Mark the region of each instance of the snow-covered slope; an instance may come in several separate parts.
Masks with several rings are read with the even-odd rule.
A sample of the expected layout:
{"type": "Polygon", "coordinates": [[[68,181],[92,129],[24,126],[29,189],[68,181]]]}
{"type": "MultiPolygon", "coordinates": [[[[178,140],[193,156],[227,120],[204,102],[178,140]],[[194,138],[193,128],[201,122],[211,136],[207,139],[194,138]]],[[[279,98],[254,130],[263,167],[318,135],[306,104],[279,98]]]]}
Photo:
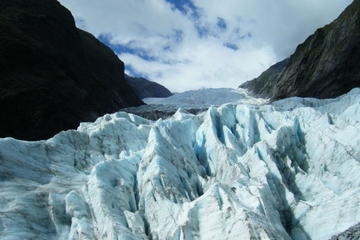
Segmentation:
{"type": "Polygon", "coordinates": [[[181,93],[177,93],[167,98],[146,98],[142,100],[148,104],[158,104],[175,105],[183,107],[193,106],[206,107],[211,105],[218,106],[231,102],[260,104],[267,101],[263,99],[256,99],[248,95],[246,90],[241,88],[237,89],[225,88],[204,88],[206,89],[192,90],[181,93]]]}
{"type": "Polygon", "coordinates": [[[0,240],[27,239],[100,239],[104,240],[161,239],[267,239],[326,240],[360,222],[360,89],[355,89],[350,93],[334,100],[294,99],[283,100],[270,105],[238,105],[228,104],[217,108],[211,107],[206,113],[196,116],[179,112],[169,119],[152,122],[133,115],[120,112],[100,118],[95,123],[84,123],[75,131],[65,131],[46,141],[26,142],[8,138],[0,140],[0,240]]]}

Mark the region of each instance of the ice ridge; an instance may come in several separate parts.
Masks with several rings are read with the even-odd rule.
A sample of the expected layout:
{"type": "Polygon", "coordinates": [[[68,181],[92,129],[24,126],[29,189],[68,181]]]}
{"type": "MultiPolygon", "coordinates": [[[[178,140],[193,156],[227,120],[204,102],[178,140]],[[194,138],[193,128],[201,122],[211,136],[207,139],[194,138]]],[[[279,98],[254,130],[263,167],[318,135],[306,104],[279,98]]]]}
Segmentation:
{"type": "Polygon", "coordinates": [[[171,118],[154,122],[134,115],[121,112],[103,116],[92,123],[82,123],[77,130],[65,131],[46,141],[29,142],[6,138],[0,140],[0,239],[7,240],[21,239],[122,240],[157,239],[227,239],[326,240],[360,222],[360,89],[356,89],[336,99],[324,100],[293,98],[264,105],[236,104],[227,104],[217,108],[211,106],[205,114],[193,115],[180,110],[171,118]]]}

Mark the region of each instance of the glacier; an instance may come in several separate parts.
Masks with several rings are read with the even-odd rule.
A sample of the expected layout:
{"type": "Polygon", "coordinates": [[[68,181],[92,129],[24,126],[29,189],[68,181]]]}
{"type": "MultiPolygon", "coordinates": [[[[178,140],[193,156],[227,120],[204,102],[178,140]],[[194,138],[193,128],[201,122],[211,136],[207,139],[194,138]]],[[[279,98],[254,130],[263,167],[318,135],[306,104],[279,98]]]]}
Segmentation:
{"type": "Polygon", "coordinates": [[[143,101],[147,104],[160,104],[168,106],[174,106],[185,108],[201,108],[212,106],[219,106],[230,102],[240,104],[263,104],[269,101],[266,99],[260,98],[256,98],[250,95],[248,90],[241,88],[236,89],[228,88],[202,88],[204,89],[192,90],[187,91],[180,93],[176,93],[170,97],[164,98],[144,98],[143,101]]]}
{"type": "Polygon", "coordinates": [[[193,115],[180,109],[169,119],[152,121],[124,112],[108,114],[91,123],[82,123],[77,130],[63,131],[49,140],[29,142],[8,138],[0,139],[0,240],[30,239],[111,240],[164,239],[227,239],[326,240],[360,222],[360,89],[355,89],[339,98],[327,100],[292,98],[266,104],[226,104],[219,107],[211,107],[203,114],[193,115]]]}

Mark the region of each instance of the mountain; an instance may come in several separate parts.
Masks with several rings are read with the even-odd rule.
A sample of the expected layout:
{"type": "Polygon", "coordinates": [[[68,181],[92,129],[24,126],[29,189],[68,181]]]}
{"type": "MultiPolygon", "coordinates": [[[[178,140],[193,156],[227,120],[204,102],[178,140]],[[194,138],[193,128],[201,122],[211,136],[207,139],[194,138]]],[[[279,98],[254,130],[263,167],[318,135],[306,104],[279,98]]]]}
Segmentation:
{"type": "Polygon", "coordinates": [[[277,63],[272,66],[267,70],[261,74],[258,78],[246,82],[239,86],[239,88],[244,88],[250,91],[251,93],[255,93],[257,96],[265,98],[272,96],[272,93],[274,86],[279,78],[281,74],[287,65],[290,59],[286,59],[282,61],[277,63]]]}
{"type": "Polygon", "coordinates": [[[306,97],[329,98],[335,97],[347,92],[353,88],[360,86],[360,0],[354,0],[337,19],[330,24],[324,27],[319,29],[303,43],[297,47],[296,51],[289,59],[284,62],[279,63],[277,70],[274,71],[274,66],[262,74],[259,78],[243,84],[239,87],[250,89],[254,94],[271,98],[276,99],[284,98],[294,96],[306,97]]]}
{"type": "Polygon", "coordinates": [[[315,99],[293,98],[276,101],[266,105],[227,104],[217,108],[211,106],[205,114],[193,115],[179,111],[171,118],[154,122],[131,114],[120,112],[98,118],[94,123],[82,123],[78,129],[63,132],[46,141],[28,142],[8,138],[0,139],[0,201],[1,205],[0,226],[0,239],[75,240],[96,239],[108,240],[123,239],[135,240],[158,239],[176,240],[181,239],[200,239],[317,240],[327,240],[360,222],[359,202],[360,198],[360,147],[360,89],[356,89],[336,99],[321,100],[315,99]]]}
{"type": "Polygon", "coordinates": [[[132,76],[125,75],[125,77],[129,85],[133,88],[135,92],[141,99],[153,97],[160,98],[165,98],[171,96],[172,96],[172,94],[168,89],[161,85],[155,82],[142,78],[130,77],[132,76]]]}
{"type": "Polygon", "coordinates": [[[143,104],[126,81],[124,75],[124,65],[111,50],[90,34],[75,27],[75,23],[71,13],[55,0],[0,0],[0,107],[1,111],[0,120],[0,137],[12,136],[19,139],[32,140],[45,139],[50,137],[62,130],[76,128],[82,121],[92,121],[103,114],[118,111],[121,107],[136,106],[143,104]]]}

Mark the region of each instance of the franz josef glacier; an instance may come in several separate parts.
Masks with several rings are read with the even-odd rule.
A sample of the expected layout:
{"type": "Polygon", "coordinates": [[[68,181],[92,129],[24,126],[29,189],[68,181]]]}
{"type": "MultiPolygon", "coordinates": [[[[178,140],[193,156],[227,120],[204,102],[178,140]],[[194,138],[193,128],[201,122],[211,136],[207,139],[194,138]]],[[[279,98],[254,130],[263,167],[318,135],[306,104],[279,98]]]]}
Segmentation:
{"type": "Polygon", "coordinates": [[[92,123],[82,123],[77,130],[65,131],[46,141],[29,142],[6,138],[0,140],[0,240],[45,239],[97,240],[174,239],[227,239],[326,240],[360,222],[360,89],[356,89],[338,98],[325,100],[294,98],[277,101],[270,104],[226,104],[216,108],[211,106],[206,112],[195,116],[179,109],[174,116],[166,120],[150,121],[131,114],[120,112],[103,116],[92,123]]]}

